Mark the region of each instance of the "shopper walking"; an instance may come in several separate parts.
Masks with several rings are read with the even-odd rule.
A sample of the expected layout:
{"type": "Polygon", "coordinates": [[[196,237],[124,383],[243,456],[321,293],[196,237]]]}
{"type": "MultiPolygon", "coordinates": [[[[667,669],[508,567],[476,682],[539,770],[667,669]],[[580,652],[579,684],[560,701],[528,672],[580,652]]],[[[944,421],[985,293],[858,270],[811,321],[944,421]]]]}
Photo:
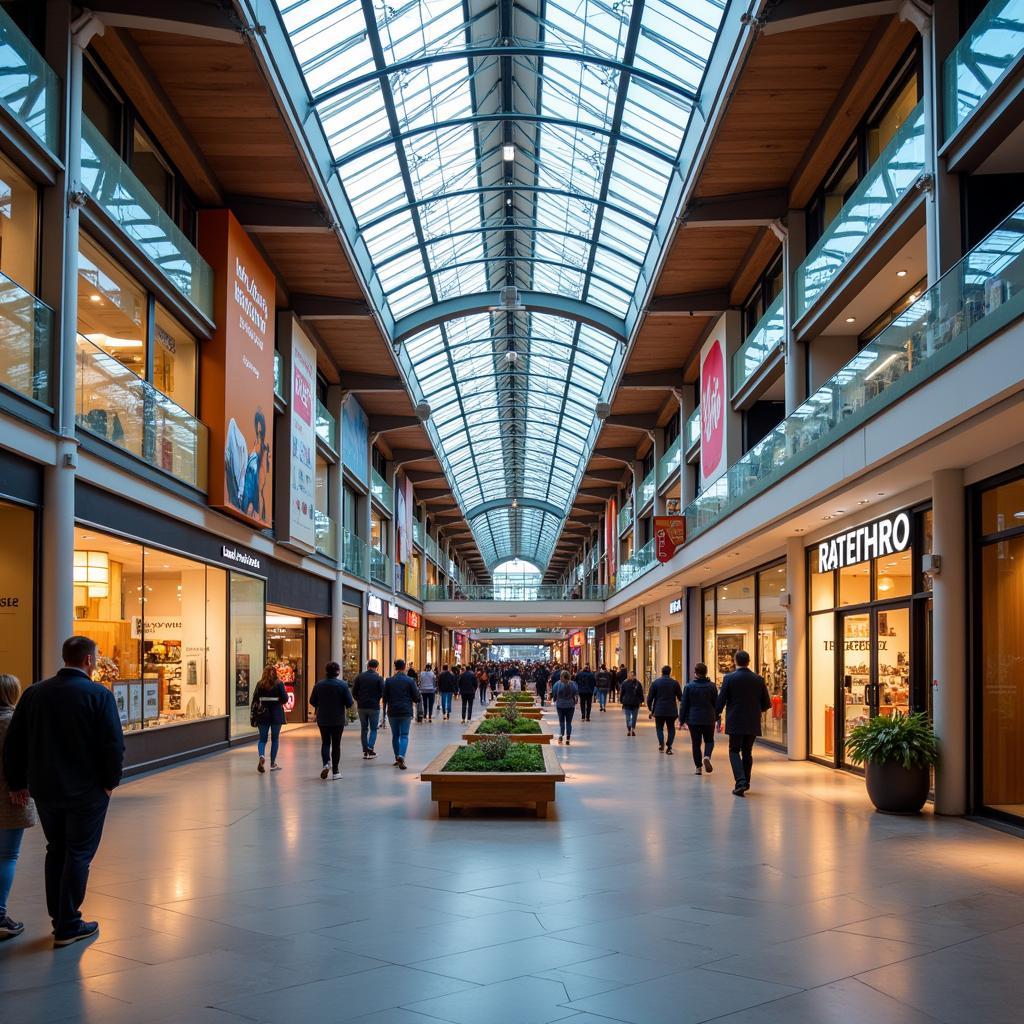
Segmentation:
{"type": "Polygon", "coordinates": [[[764,679],[750,670],[750,654],[743,650],[734,652],[735,670],[725,676],[717,701],[717,714],[726,713],[725,730],[729,735],[729,757],[735,780],[734,795],[743,797],[750,788],[753,759],[752,752],[756,738],[761,735],[761,714],[771,709],[771,699],[764,679]]]}
{"type": "Polygon", "coordinates": [[[482,709],[486,704],[489,676],[488,670],[486,665],[481,665],[477,672],[477,680],[479,696],[479,704],[482,709]]]}
{"type": "Polygon", "coordinates": [[[552,699],[555,705],[559,721],[559,736],[558,741],[561,745],[563,739],[567,745],[571,744],[572,725],[575,709],[580,697],[577,683],[571,681],[569,672],[564,670],[560,674],[559,681],[555,683],[552,689],[552,699]]]}
{"type": "Polygon", "coordinates": [[[270,771],[278,771],[282,769],[277,760],[281,730],[285,722],[285,707],[289,697],[284,686],[279,680],[276,668],[272,665],[267,665],[254,692],[250,715],[251,723],[258,728],[258,740],[257,745],[258,757],[257,772],[262,773],[266,772],[265,761],[266,747],[269,736],[270,742],[270,771]]]}
{"type": "Polygon", "coordinates": [[[581,720],[587,722],[591,721],[591,714],[594,695],[596,688],[596,679],[594,673],[590,669],[589,665],[585,665],[583,669],[576,674],[575,683],[578,691],[581,716],[581,720]]]}
{"type": "Polygon", "coordinates": [[[475,674],[468,665],[458,678],[458,690],[461,697],[462,707],[462,722],[472,721],[474,699],[477,691],[477,682],[475,674]]]}
{"type": "Polygon", "coordinates": [[[384,678],[378,673],[379,663],[376,659],[370,659],[364,672],[360,673],[353,682],[352,693],[356,704],[360,727],[360,736],[363,755],[364,759],[376,758],[375,746],[380,720],[380,709],[384,683],[384,678]]]}
{"type": "Polygon", "coordinates": [[[611,670],[612,678],[612,698],[613,700],[619,697],[622,685],[629,678],[629,674],[624,665],[621,665],[616,669],[611,670]]]}
{"type": "Polygon", "coordinates": [[[54,947],[63,947],[98,934],[98,922],[83,920],[80,909],[85,897],[90,866],[99,846],[111,794],[121,781],[124,745],[120,719],[111,691],[90,680],[97,661],[96,643],[85,636],[73,636],[64,642],[62,652],[64,667],[54,676],[30,686],[19,698],[8,724],[3,747],[3,771],[13,805],[25,809],[32,797],[47,841],[44,871],[47,908],[53,924],[54,947]]]}
{"type": "Polygon", "coordinates": [[[24,932],[24,924],[11,918],[8,912],[8,900],[12,887],[24,831],[37,823],[34,803],[30,798],[22,804],[12,799],[5,775],[2,769],[4,743],[10,722],[21,692],[20,682],[14,675],[0,674],[0,941],[14,937],[24,932]]]}
{"type": "Polygon", "coordinates": [[[405,673],[405,661],[397,658],[394,663],[395,672],[383,685],[383,708],[391,730],[393,751],[395,756],[394,765],[403,770],[407,768],[405,757],[408,748],[412,717],[420,701],[420,694],[414,681],[405,673]]]}
{"type": "Polygon", "coordinates": [[[595,675],[595,691],[599,707],[601,712],[606,712],[606,707],[608,700],[611,687],[611,675],[604,664],[602,664],[595,675]]]}
{"type": "Polygon", "coordinates": [[[448,665],[444,665],[437,681],[437,688],[440,695],[441,711],[443,720],[450,719],[454,694],[458,691],[458,683],[457,676],[450,670],[448,665]]]}
{"type": "Polygon", "coordinates": [[[636,677],[629,677],[620,686],[620,698],[625,717],[627,730],[627,736],[635,736],[637,720],[640,708],[644,702],[644,696],[642,684],[636,677]]]}
{"type": "Polygon", "coordinates": [[[353,696],[347,683],[340,678],[341,671],[339,663],[331,661],[325,666],[325,677],[314,685],[309,702],[316,712],[316,720],[321,738],[321,757],[322,767],[320,778],[327,781],[329,775],[334,780],[341,780],[340,760],[342,736],[347,720],[347,712],[354,704],[353,696]]]}
{"type": "Polygon", "coordinates": [[[660,677],[652,683],[648,692],[647,703],[649,709],[655,718],[659,749],[669,755],[673,754],[672,746],[675,738],[675,723],[678,715],[679,703],[682,699],[682,690],[680,684],[671,675],[671,666],[663,666],[660,677]]]}
{"type": "Polygon", "coordinates": [[[683,697],[679,715],[680,725],[689,730],[696,773],[699,777],[703,772],[712,773],[713,767],[711,759],[715,744],[715,730],[719,717],[717,710],[718,689],[708,677],[707,665],[699,663],[694,666],[694,677],[683,689],[683,697]]]}
{"type": "Polygon", "coordinates": [[[424,716],[428,722],[432,722],[433,711],[435,706],[437,678],[432,669],[431,663],[427,663],[416,681],[422,699],[424,716]]]}

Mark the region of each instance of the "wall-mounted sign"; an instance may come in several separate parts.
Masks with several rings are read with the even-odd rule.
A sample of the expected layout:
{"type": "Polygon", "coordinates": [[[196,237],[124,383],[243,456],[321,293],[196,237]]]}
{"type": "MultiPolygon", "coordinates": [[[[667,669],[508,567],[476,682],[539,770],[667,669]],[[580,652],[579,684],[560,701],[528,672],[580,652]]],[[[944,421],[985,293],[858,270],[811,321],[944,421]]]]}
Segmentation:
{"type": "Polygon", "coordinates": [[[369,594],[367,598],[367,609],[370,614],[381,615],[382,613],[382,600],[377,595],[369,594]]]}
{"type": "Polygon", "coordinates": [[[290,475],[289,498],[289,540],[313,551],[315,547],[315,531],[314,527],[316,440],[315,416],[316,354],[314,347],[302,331],[296,319],[292,319],[291,348],[292,382],[290,409],[290,475]]]}
{"type": "Polygon", "coordinates": [[[682,598],[671,600],[668,607],[669,614],[672,615],[681,613],[682,609],[682,598]]]}
{"type": "Polygon", "coordinates": [[[253,243],[229,209],[200,211],[199,218],[199,249],[215,271],[214,314],[215,337],[202,345],[201,392],[201,418],[209,429],[209,503],[262,528],[270,526],[272,513],[270,456],[273,449],[274,379],[275,278],[253,243]]]}
{"type": "Polygon", "coordinates": [[[421,623],[421,619],[419,614],[413,611],[407,611],[406,618],[406,624],[411,628],[420,628],[421,623]]]}
{"type": "Polygon", "coordinates": [[[581,632],[576,632],[570,638],[570,648],[581,648],[584,644],[584,634],[581,632]]]}
{"type": "Polygon", "coordinates": [[[621,628],[624,630],[632,630],[636,628],[636,612],[621,617],[621,628]]]}
{"type": "Polygon", "coordinates": [[[397,605],[389,602],[388,605],[388,619],[396,621],[399,619],[399,610],[397,605]]]}
{"type": "Polygon", "coordinates": [[[702,348],[700,358],[700,393],[699,398],[701,433],[701,449],[700,466],[702,487],[706,487],[723,473],[726,467],[726,404],[728,400],[728,362],[725,356],[724,316],[715,331],[702,348]]]}
{"type": "Polygon", "coordinates": [[[653,523],[656,556],[658,561],[662,563],[670,561],[677,551],[685,542],[686,525],[684,516],[655,516],[653,523]]]}
{"type": "Polygon", "coordinates": [[[253,555],[226,544],[222,546],[222,556],[225,560],[244,567],[256,570],[261,570],[262,566],[261,559],[253,555]]]}
{"type": "Polygon", "coordinates": [[[911,521],[908,512],[902,512],[853,529],[818,543],[818,573],[825,573],[880,557],[889,556],[907,549],[911,541],[911,521]]]}

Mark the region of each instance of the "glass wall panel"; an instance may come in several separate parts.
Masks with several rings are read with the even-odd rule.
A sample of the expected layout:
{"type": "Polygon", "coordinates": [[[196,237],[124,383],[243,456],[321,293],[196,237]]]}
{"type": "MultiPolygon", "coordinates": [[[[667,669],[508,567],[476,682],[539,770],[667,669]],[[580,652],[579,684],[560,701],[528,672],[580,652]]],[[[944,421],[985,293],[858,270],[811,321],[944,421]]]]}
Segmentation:
{"type": "Polygon", "coordinates": [[[35,513],[31,510],[0,501],[0,595],[6,600],[0,612],[0,671],[17,676],[24,688],[34,681],[33,655],[35,646],[35,513]]]}
{"type": "Polygon", "coordinates": [[[349,605],[343,605],[342,665],[342,676],[348,680],[354,680],[360,669],[361,635],[361,622],[362,612],[361,608],[349,605]]]}
{"type": "Polygon", "coordinates": [[[871,598],[871,564],[866,562],[844,567],[839,570],[839,606],[845,606],[858,605],[868,603],[871,598]]]}
{"type": "Polygon", "coordinates": [[[194,415],[196,411],[197,377],[197,341],[173,317],[157,304],[155,314],[153,361],[153,385],[187,412],[194,415]]]}
{"type": "Polygon", "coordinates": [[[811,612],[828,610],[833,609],[835,602],[835,583],[834,572],[818,573],[818,555],[816,547],[809,550],[808,558],[810,572],[809,577],[809,603],[811,612]]]}
{"type": "Polygon", "coordinates": [[[835,619],[834,613],[820,613],[810,617],[810,706],[811,712],[810,735],[810,754],[831,761],[835,754],[834,730],[835,726],[835,619]]]}
{"type": "Polygon", "coordinates": [[[786,589],[786,565],[781,565],[758,573],[758,603],[757,650],[751,654],[755,657],[756,669],[765,679],[771,699],[771,709],[763,715],[762,730],[765,737],[781,743],[787,740],[788,655],[787,614],[782,602],[786,589]]]}
{"type": "Polygon", "coordinates": [[[230,575],[230,640],[231,664],[230,691],[232,695],[232,736],[249,734],[255,731],[250,724],[250,708],[253,691],[263,671],[265,658],[265,581],[232,571],[230,575]]]}
{"type": "Polygon", "coordinates": [[[704,652],[703,659],[708,669],[709,677],[718,682],[716,667],[715,650],[715,592],[713,587],[703,590],[703,620],[704,652]]]}
{"type": "Polygon", "coordinates": [[[28,291],[35,292],[37,281],[38,237],[38,191],[35,185],[0,154],[0,271],[28,291]]]}
{"type": "Polygon", "coordinates": [[[745,650],[753,656],[755,649],[755,604],[754,577],[752,575],[716,587],[717,611],[717,624],[714,653],[716,679],[720,683],[726,674],[734,670],[733,656],[737,650],[745,650]]]}
{"type": "Polygon", "coordinates": [[[910,551],[904,551],[891,556],[875,559],[875,571],[874,596],[876,600],[888,600],[913,594],[913,563],[910,551]]]}
{"type": "Polygon", "coordinates": [[[375,659],[384,667],[383,626],[383,615],[370,613],[367,617],[368,631],[368,659],[375,659]]]}

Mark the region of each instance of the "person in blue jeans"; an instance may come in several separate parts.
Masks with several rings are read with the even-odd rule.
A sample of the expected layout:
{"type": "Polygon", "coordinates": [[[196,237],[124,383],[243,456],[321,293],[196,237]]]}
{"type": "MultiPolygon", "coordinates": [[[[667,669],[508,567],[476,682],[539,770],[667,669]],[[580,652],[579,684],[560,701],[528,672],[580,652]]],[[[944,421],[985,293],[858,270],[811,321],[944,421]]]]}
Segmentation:
{"type": "Polygon", "coordinates": [[[571,745],[572,724],[575,708],[579,698],[579,692],[576,683],[572,682],[568,671],[562,670],[559,681],[554,685],[551,695],[558,715],[560,732],[558,741],[561,745],[563,739],[567,745],[571,745]]]}
{"type": "Polygon", "coordinates": [[[603,663],[595,675],[595,691],[600,711],[605,712],[611,686],[611,675],[603,663]]]}
{"type": "Polygon", "coordinates": [[[287,692],[283,684],[279,681],[276,669],[273,665],[267,665],[255,690],[252,707],[252,719],[258,728],[258,759],[257,772],[262,773],[266,772],[265,761],[267,741],[270,740],[270,772],[282,770],[277,761],[280,733],[285,720],[285,709],[288,699],[287,692]]]}
{"type": "Polygon", "coordinates": [[[383,692],[383,706],[392,734],[392,744],[395,757],[394,765],[402,770],[407,768],[405,757],[408,749],[410,729],[413,716],[422,699],[414,680],[405,673],[405,661],[397,658],[394,663],[395,673],[385,681],[383,692]]]}
{"type": "Polygon", "coordinates": [[[620,699],[625,717],[627,729],[627,736],[636,736],[636,726],[639,710],[644,702],[644,694],[642,684],[635,676],[630,676],[620,685],[620,699]]]}
{"type": "Polygon", "coordinates": [[[436,681],[437,690],[440,695],[441,714],[444,721],[450,718],[454,695],[458,688],[456,675],[450,669],[448,665],[444,665],[436,681]]]}
{"type": "Polygon", "coordinates": [[[25,829],[36,824],[35,806],[30,797],[22,807],[13,802],[2,769],[3,747],[8,728],[21,690],[19,681],[14,675],[0,674],[0,941],[15,937],[24,931],[24,924],[11,918],[7,912],[8,900],[13,884],[21,843],[25,829]]]}

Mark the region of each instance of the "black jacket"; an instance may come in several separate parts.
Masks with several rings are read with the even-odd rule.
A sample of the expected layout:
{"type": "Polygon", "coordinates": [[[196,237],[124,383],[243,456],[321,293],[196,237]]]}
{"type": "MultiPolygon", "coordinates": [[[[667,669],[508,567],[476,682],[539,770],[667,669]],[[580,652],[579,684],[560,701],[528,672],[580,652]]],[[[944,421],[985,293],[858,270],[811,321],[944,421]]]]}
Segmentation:
{"type": "Polygon", "coordinates": [[[119,785],[122,774],[124,743],[121,723],[112,693],[104,687],[91,681],[84,671],[63,667],[54,677],[35,683],[22,694],[10,721],[3,752],[3,768],[9,789],[13,791],[28,788],[36,801],[47,803],[76,803],[94,800],[119,785]]]}
{"type": "Polygon", "coordinates": [[[318,681],[314,686],[310,696],[310,703],[316,710],[316,720],[319,725],[330,727],[344,727],[347,721],[346,710],[353,706],[354,700],[347,683],[339,678],[331,677],[318,681]]]}
{"type": "Polygon", "coordinates": [[[386,714],[393,718],[412,717],[420,701],[420,693],[411,677],[401,672],[387,679],[383,688],[383,701],[386,714]]]}
{"type": "Polygon", "coordinates": [[[545,667],[541,665],[535,668],[533,674],[533,681],[537,687],[546,687],[549,679],[549,670],[545,667]]]}
{"type": "Polygon", "coordinates": [[[725,731],[731,735],[761,736],[762,732],[761,725],[761,714],[771,708],[770,696],[764,679],[747,668],[739,668],[725,676],[717,701],[717,710],[720,715],[725,710],[726,716],[725,731]]]}
{"type": "Polygon", "coordinates": [[[451,671],[445,670],[438,675],[436,684],[438,692],[443,693],[454,693],[458,691],[457,679],[451,671]]]}
{"type": "Polygon", "coordinates": [[[596,687],[596,679],[593,673],[588,671],[582,671],[577,674],[575,681],[580,695],[592,695],[596,687]]]}
{"type": "Polygon", "coordinates": [[[610,690],[611,686],[611,676],[608,671],[602,669],[597,672],[595,678],[596,688],[600,690],[610,690]]]}
{"type": "Polygon", "coordinates": [[[680,721],[685,724],[703,726],[714,725],[718,718],[716,706],[718,694],[717,686],[709,679],[702,678],[689,681],[683,689],[683,700],[679,715],[680,721]]]}
{"type": "Polygon", "coordinates": [[[352,693],[358,707],[362,709],[374,709],[379,707],[383,693],[384,681],[377,671],[367,670],[357,675],[352,688],[352,693]]]}
{"type": "Polygon", "coordinates": [[[628,671],[624,666],[620,666],[616,673],[617,679],[620,685],[626,681],[629,675],[628,671]]]}
{"type": "Polygon", "coordinates": [[[636,678],[628,679],[620,685],[620,703],[625,708],[639,708],[644,702],[644,696],[642,684],[636,678]]]}
{"type": "Polygon", "coordinates": [[[466,698],[475,696],[479,684],[474,673],[468,670],[462,673],[458,680],[458,691],[462,697],[466,698]]]}
{"type": "Polygon", "coordinates": [[[647,704],[650,711],[656,716],[675,717],[678,711],[678,701],[682,700],[682,690],[679,683],[669,675],[661,675],[650,686],[647,697],[647,704]]]}
{"type": "Polygon", "coordinates": [[[262,691],[258,684],[253,695],[252,705],[257,706],[256,721],[268,722],[272,724],[283,725],[286,721],[285,708],[288,702],[288,694],[284,684],[278,682],[268,691],[262,691]],[[259,712],[262,705],[262,713],[259,712]]]}

